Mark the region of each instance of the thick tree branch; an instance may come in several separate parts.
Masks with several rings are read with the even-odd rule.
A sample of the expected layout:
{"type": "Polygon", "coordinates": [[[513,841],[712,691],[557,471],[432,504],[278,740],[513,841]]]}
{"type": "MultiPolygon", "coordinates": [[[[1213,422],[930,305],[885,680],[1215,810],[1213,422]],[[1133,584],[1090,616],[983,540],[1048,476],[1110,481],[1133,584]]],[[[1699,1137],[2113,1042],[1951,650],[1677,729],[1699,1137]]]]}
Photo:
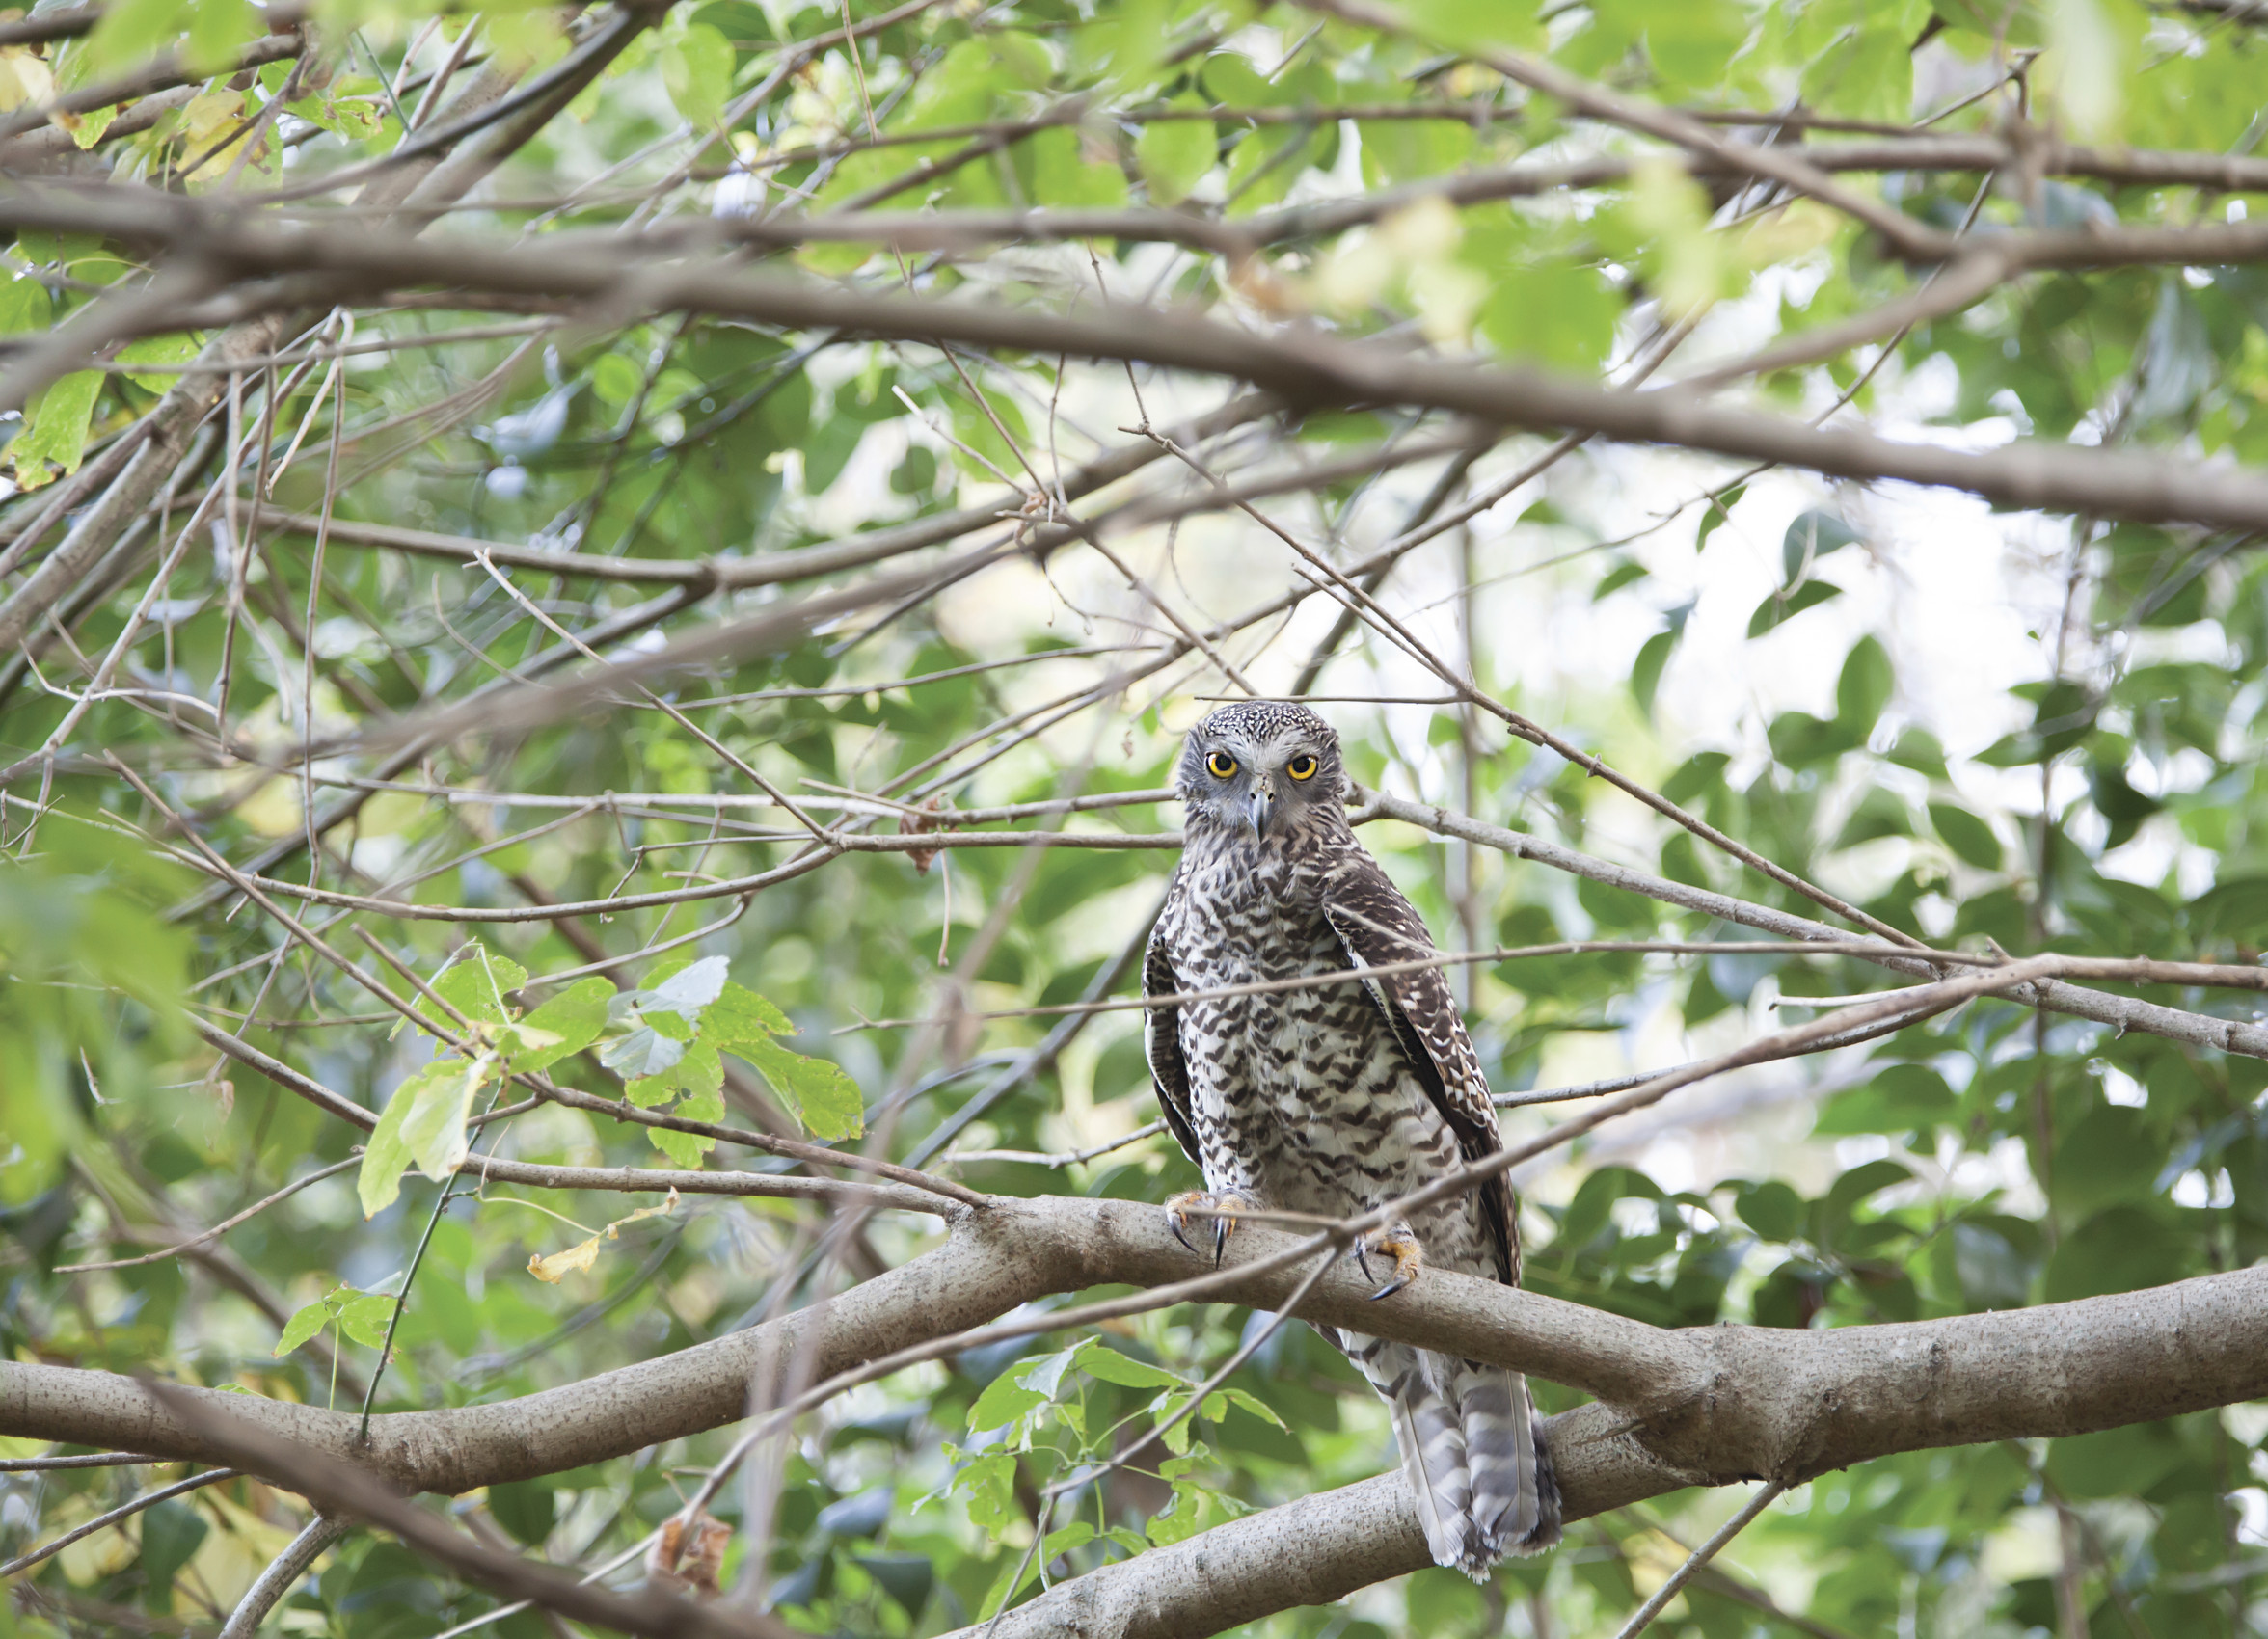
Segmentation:
{"type": "MultiPolygon", "coordinates": [[[[318,232],[243,219],[140,191],[102,198],[48,190],[0,201],[0,224],[172,243],[244,281],[290,275],[290,304],[428,286],[523,297],[598,302],[616,311],[684,310],[744,318],[785,327],[1152,364],[1249,381],[1301,406],[1395,402],[1532,430],[1572,430],[1801,467],[1838,477],[1897,480],[1965,490],[2009,506],[2066,510],[2146,523],[2183,521],[2239,528],[2268,528],[2268,478],[2226,467],[2177,463],[2159,455],[2024,443],[1979,454],[1814,426],[1724,404],[1679,389],[1627,394],[1542,371],[1409,357],[1308,333],[1266,336],[1143,309],[1114,309],[1093,318],[988,304],[865,293],[710,263],[653,265],[634,241],[558,234],[538,247],[430,242],[325,225],[318,232]]],[[[2251,223],[2123,235],[2037,234],[2023,258],[2028,265],[2080,267],[2148,258],[2218,263],[2268,255],[2268,227],[2251,223]]]]}
{"type": "MultiPolygon", "coordinates": [[[[1726,1326],[1674,1331],[1469,1276],[1429,1270],[1406,1297],[1380,1306],[1350,1266],[1330,1273],[1303,1303],[1302,1315],[1520,1369],[1592,1392],[1614,1405],[1668,1485],[1768,1474],[1796,1480],[1888,1452],[2012,1437],[2072,1435],[2268,1395],[2268,1266],[2084,1302],[1925,1322],[1813,1331],[1726,1326]]],[[[366,1449],[354,1444],[354,1415],[220,1395],[277,1433],[371,1467],[403,1487],[452,1492],[573,1467],[737,1421],[744,1412],[751,1370],[786,1371],[807,1347],[814,1378],[982,1324],[1040,1296],[1110,1283],[1161,1287],[1210,1268],[1175,1243],[1156,1206],[1113,1200],[997,1198],[959,1221],[943,1246],[811,1311],[554,1390],[494,1405],[377,1416],[366,1449]]],[[[136,1449],[162,1459],[221,1457],[182,1421],[157,1411],[131,1380],[100,1372],[14,1362],[0,1366],[0,1434],[136,1449]]],[[[1239,1269],[1283,1257],[1300,1241],[1251,1225],[1231,1240],[1222,1299],[1266,1308],[1285,1301],[1303,1276],[1297,1263],[1239,1276],[1239,1269]]],[[[1575,1484],[1598,1483],[1586,1458],[1566,1471],[1575,1484]]]]}

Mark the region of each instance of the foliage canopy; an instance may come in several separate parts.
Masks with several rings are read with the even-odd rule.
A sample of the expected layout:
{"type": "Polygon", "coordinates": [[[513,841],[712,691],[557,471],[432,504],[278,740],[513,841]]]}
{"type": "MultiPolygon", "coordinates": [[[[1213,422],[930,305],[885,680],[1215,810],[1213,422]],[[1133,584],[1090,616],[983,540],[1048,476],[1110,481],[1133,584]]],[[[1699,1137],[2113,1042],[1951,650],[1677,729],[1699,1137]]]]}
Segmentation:
{"type": "MultiPolygon", "coordinates": [[[[2238,0],[1000,0],[443,9],[397,1],[114,0],[0,21],[0,403],[10,414],[0,544],[0,1550],[22,1552],[186,1469],[22,1469],[54,1437],[8,1422],[7,1362],[130,1372],[378,1413],[505,1404],[808,1307],[936,1244],[933,1218],[788,1190],[822,1142],[994,1194],[1156,1201],[1198,1181],[1154,1113],[1128,998],[1174,844],[1160,789],[1203,697],[1254,690],[1322,698],[1365,792],[1412,800],[1363,829],[1449,950],[1511,1140],[1537,1139],[1570,1107],[1518,1096],[1716,1056],[1867,994],[1961,973],[1897,949],[2257,966],[2267,912],[2268,260],[2262,20],[2238,0]],[[596,1168],[745,1173],[748,1195],[597,1179],[596,1168]],[[1798,917],[1871,954],[1788,951],[1798,917]],[[148,1258],[295,1184],[222,1237],[148,1258]]],[[[2059,1303],[2250,1268],[2268,1253],[2268,1038],[2246,988],[2125,973],[1913,1013],[1701,1088],[1527,1165],[1526,1285],[1658,1327],[1856,1328],[2059,1303]]],[[[1202,1303],[959,1351],[831,1398],[713,1497],[722,1574],[810,1632],[926,1634],[1391,1464],[1384,1410],[1307,1329],[1202,1303]],[[1167,1432],[1137,1463],[1065,1488],[1158,1422],[1167,1432]]],[[[1803,1479],[1658,1620],[1660,1634],[2268,1634],[2268,1419],[2257,1403],[2066,1437],[1908,1452],[1803,1479]]],[[[1605,1513],[1481,1589],[1435,1569],[1254,1626],[1270,1639],[1609,1632],[1734,1503],[1692,1489],[1605,1513]]],[[[0,1630],[210,1632],[308,1518],[298,1497],[244,1478],[166,1499],[25,1571],[0,1630]]],[[[734,1445],[730,1427],[455,1498],[467,1530],[584,1571],[637,1550],[734,1445]]],[[[500,1608],[385,1535],[353,1532],[269,1619],[294,1634],[433,1639],[500,1608]]]]}

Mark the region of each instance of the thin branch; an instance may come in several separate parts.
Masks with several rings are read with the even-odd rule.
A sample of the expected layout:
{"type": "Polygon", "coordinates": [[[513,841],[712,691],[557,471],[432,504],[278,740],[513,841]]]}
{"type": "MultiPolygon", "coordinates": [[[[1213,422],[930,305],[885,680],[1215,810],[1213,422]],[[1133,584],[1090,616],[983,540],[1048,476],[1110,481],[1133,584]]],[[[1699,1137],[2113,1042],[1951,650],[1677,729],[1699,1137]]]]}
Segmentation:
{"type": "Polygon", "coordinates": [[[1618,1632],[1615,1639],[1636,1639],[1685,1585],[1785,1490],[1783,1482],[1774,1478],[1759,1488],[1739,1512],[1688,1557],[1678,1569],[1643,1603],[1618,1632]]]}
{"type": "Polygon", "coordinates": [[[240,1599],[221,1631],[218,1639],[253,1639],[266,1616],[323,1553],[354,1529],[352,1519],[318,1513],[260,1573],[240,1599]]]}
{"type": "Polygon", "coordinates": [[[61,1550],[85,1538],[119,1523],[157,1504],[212,1484],[240,1477],[239,1469],[219,1467],[143,1493],[18,1556],[0,1565],[0,1577],[10,1576],[38,1566],[61,1550]]]}
{"type": "Polygon", "coordinates": [[[508,1598],[523,1597],[572,1619],[652,1639],[790,1639],[791,1629],[768,1616],[696,1604],[650,1586],[636,1599],[581,1582],[561,1571],[488,1547],[390,1490],[359,1465],[338,1462],[254,1424],[216,1399],[200,1398],[159,1381],[146,1385],[150,1399],[213,1445],[236,1452],[248,1467],[309,1497],[323,1514],[364,1520],[390,1532],[421,1557],[508,1598]]]}

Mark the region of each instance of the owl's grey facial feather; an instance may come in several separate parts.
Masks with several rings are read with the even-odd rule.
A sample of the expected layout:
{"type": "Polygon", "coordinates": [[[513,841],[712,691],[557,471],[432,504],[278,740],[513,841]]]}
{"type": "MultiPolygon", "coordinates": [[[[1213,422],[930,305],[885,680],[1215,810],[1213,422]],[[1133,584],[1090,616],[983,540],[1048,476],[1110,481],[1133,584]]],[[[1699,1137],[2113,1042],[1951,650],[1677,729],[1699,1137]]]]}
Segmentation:
{"type": "Polygon", "coordinates": [[[1176,774],[1175,786],[1186,801],[1191,828],[1235,834],[1256,841],[1282,838],[1315,824],[1318,810],[1336,815],[1346,790],[1336,733],[1313,712],[1294,704],[1254,700],[1224,707],[1201,721],[1188,735],[1176,774]],[[1227,776],[1216,772],[1216,759],[1226,757],[1234,766],[1227,776]],[[1306,778],[1293,778],[1292,767],[1313,766],[1306,778]]]}

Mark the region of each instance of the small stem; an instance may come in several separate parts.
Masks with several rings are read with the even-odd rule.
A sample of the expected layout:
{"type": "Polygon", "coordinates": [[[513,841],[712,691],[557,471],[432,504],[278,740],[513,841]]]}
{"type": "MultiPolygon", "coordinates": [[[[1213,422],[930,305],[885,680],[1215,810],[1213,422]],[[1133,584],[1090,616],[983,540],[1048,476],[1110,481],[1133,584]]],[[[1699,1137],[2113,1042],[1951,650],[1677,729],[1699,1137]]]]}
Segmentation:
{"type": "Polygon", "coordinates": [[[408,1302],[415,1277],[441,1216],[452,1195],[456,1180],[453,1176],[442,1185],[435,1206],[410,1262],[379,1351],[379,1357],[364,1397],[357,1437],[357,1444],[367,1444],[368,1428],[375,1397],[387,1367],[395,1331],[408,1302]]]}
{"type": "Polygon", "coordinates": [[[156,1504],[205,1486],[238,1477],[239,1469],[220,1468],[198,1474],[173,1484],[145,1492],[117,1507],[15,1558],[0,1564],[0,1577],[11,1576],[38,1565],[72,1544],[129,1518],[156,1504]]]}
{"type": "Polygon", "coordinates": [[[1686,1583],[1786,1489],[1782,1481],[1773,1480],[1762,1487],[1738,1513],[1713,1535],[1642,1604],[1617,1635],[1615,1639],[1635,1639],[1653,1621],[1686,1583]]]}

